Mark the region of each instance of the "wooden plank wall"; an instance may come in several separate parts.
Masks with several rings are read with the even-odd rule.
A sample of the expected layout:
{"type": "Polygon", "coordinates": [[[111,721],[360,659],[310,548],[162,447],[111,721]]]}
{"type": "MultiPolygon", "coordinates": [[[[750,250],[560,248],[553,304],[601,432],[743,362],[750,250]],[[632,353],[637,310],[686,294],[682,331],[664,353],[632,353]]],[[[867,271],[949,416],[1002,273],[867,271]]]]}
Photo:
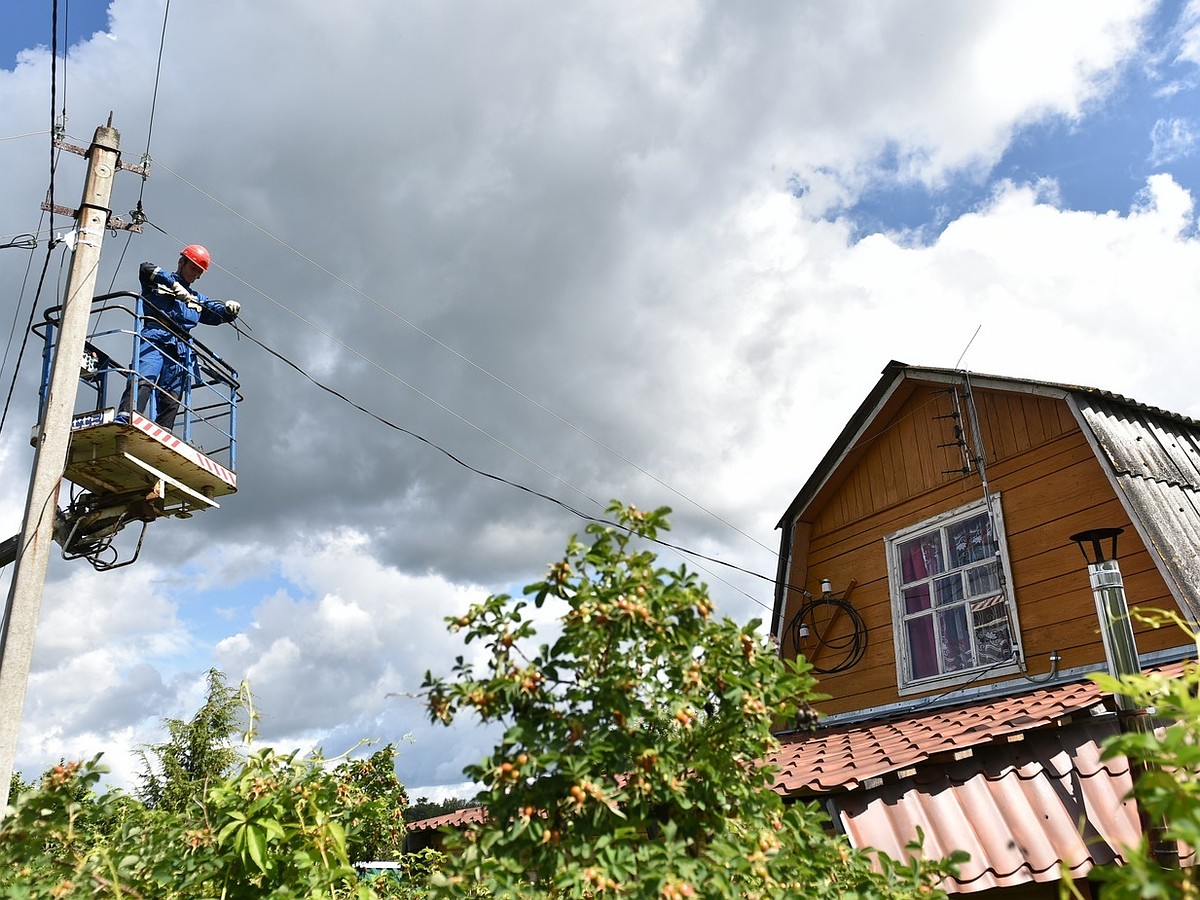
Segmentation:
{"type": "MultiPolygon", "coordinates": [[[[1121,565],[1130,605],[1175,609],[1175,603],[1064,401],[1027,394],[975,391],[990,488],[1001,497],[1024,652],[1031,676],[1046,673],[1052,650],[1062,655],[1061,668],[1103,664],[1104,656],[1084,560],[1069,535],[1092,527],[1125,527],[1120,540],[1121,565]]],[[[865,439],[844,468],[849,468],[812,517],[806,548],[794,543],[789,584],[802,584],[816,596],[821,578],[830,578],[839,594],[852,579],[858,583],[850,600],[868,625],[867,648],[863,661],[847,672],[824,676],[819,689],[833,698],[818,705],[826,713],[865,709],[920,695],[898,695],[884,535],[983,497],[979,474],[946,473],[962,464],[957,448],[937,446],[954,441],[952,418],[952,398],[942,389],[919,387],[865,439]]],[[[1143,652],[1183,645],[1187,638],[1176,629],[1135,626],[1138,648],[1143,652]]],[[[791,592],[785,623],[804,600],[796,590],[791,592]]],[[[785,636],[785,654],[798,650],[790,635],[785,636]]],[[[989,683],[983,677],[971,687],[989,683]]]]}

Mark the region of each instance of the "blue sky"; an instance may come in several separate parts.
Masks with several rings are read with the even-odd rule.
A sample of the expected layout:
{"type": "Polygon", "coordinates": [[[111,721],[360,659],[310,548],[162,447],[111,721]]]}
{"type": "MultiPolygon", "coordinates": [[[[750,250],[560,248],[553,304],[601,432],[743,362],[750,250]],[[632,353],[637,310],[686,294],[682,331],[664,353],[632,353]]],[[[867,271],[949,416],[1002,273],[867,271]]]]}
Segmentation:
{"type": "MultiPolygon", "coordinates": [[[[154,228],[106,239],[100,282],[132,286],[140,260],[171,264],[183,243],[202,242],[215,254],[200,290],[238,301],[254,336],[364,406],[483,469],[595,513],[611,498],[675,509],[671,540],[767,576],[767,581],[705,565],[719,611],[741,621],[770,614],[778,519],[889,360],[952,367],[977,330],[964,364],[979,372],[1089,384],[1198,417],[1200,260],[1194,199],[1200,190],[1200,3],[919,0],[708,5],[680,0],[430,4],[359,0],[351,17],[334,4],[179,0],[171,4],[157,102],[153,95],[164,0],[75,3],[69,11],[68,134],[80,144],[112,113],[126,156],[141,154],[153,111],[152,178],[119,175],[113,205],[123,213],[141,197],[154,228]]],[[[341,750],[363,737],[403,740],[402,777],[412,786],[454,785],[481,748],[478,734],[430,727],[402,696],[463,651],[441,621],[475,599],[535,581],[584,523],[563,509],[479,476],[327,395],[222,327],[201,337],[241,372],[239,491],[214,512],[152,526],[138,564],[99,576],[79,563],[52,564],[22,737],[26,767],[106,749],[120,782],[162,715],[187,715],[210,665],[252,682],[269,741],[341,750]]],[[[0,9],[0,236],[38,231],[38,249],[0,251],[0,288],[28,311],[51,227],[39,214],[46,190],[50,60],[44,50],[14,66],[19,48],[50,45],[50,2],[17,0],[0,9]]],[[[24,363],[0,447],[0,537],[19,525],[36,399],[36,364],[24,363]]],[[[65,154],[56,168],[56,197],[78,192],[83,162],[65,154]]]]}
{"type": "MultiPolygon", "coordinates": [[[[1196,148],[1200,119],[1194,62],[1177,59],[1183,1],[1158,4],[1147,21],[1144,50],[1118,69],[1119,82],[1113,93],[1091,106],[1076,121],[1053,116],[1018,127],[1000,159],[984,173],[967,172],[932,187],[904,179],[880,180],[845,210],[862,232],[916,230],[926,235],[982,203],[998,177],[1024,183],[1052,178],[1064,207],[1102,213],[1110,210],[1127,211],[1149,174],[1169,168],[1180,183],[1194,192],[1200,185],[1200,164],[1196,148]],[[1182,126],[1192,139],[1177,145],[1163,140],[1168,122],[1182,126]]],[[[894,146],[883,157],[884,168],[896,169],[894,146]]]]}
{"type": "MultiPolygon", "coordinates": [[[[1120,68],[1118,89],[1074,122],[1057,117],[1032,122],[1016,130],[1002,157],[985,172],[968,172],[932,186],[905,178],[896,171],[896,147],[890,145],[879,160],[884,171],[891,166],[895,179],[881,179],[839,212],[853,219],[860,234],[876,231],[915,231],[925,235],[984,201],[997,176],[1022,183],[1053,178],[1064,206],[1093,211],[1126,210],[1148,174],[1187,157],[1192,164],[1181,168],[1177,180],[1193,191],[1200,182],[1200,165],[1196,164],[1195,134],[1200,128],[1200,106],[1196,100],[1194,64],[1175,58],[1185,0],[1171,0],[1156,5],[1147,20],[1144,52],[1120,68]],[[1194,137],[1182,146],[1155,148],[1156,123],[1181,123],[1194,137]]],[[[0,38],[0,61],[11,69],[20,50],[40,45],[49,48],[53,33],[52,4],[49,0],[21,0],[6,7],[0,38]]],[[[69,47],[108,28],[107,3],[96,0],[60,0],[58,36],[69,47]]]]}
{"type": "MultiPolygon", "coordinates": [[[[3,13],[4,28],[0,32],[0,65],[10,69],[14,66],[18,52],[40,45],[50,49],[54,35],[54,4],[49,0],[13,0],[6,4],[3,13]]],[[[66,48],[90,37],[97,32],[108,28],[108,4],[99,0],[59,0],[58,9],[60,53],[66,48]]]]}

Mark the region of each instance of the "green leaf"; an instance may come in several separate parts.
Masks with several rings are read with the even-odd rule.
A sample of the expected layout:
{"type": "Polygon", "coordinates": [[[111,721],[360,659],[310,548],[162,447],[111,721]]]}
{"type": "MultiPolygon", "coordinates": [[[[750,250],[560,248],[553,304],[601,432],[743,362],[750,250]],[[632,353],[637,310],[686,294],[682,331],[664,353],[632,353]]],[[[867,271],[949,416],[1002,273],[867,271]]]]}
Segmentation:
{"type": "Polygon", "coordinates": [[[248,825],[245,830],[247,848],[251,859],[259,870],[265,873],[267,869],[266,860],[266,835],[262,829],[253,825],[248,825]]]}

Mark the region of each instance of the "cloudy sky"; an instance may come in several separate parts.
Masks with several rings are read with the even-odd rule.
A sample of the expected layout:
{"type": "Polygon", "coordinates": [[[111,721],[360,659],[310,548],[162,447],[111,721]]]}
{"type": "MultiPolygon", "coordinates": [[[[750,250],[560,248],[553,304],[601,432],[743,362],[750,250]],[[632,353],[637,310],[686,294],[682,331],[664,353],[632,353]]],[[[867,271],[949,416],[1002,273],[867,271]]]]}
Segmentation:
{"type": "MultiPolygon", "coordinates": [[[[68,139],[85,145],[111,112],[128,161],[151,155],[152,178],[119,174],[112,206],[122,215],[141,198],[153,229],[106,239],[99,286],[133,287],[141,259],[172,265],[183,242],[206,243],[216,262],[198,288],[240,301],[253,336],[359,404],[482,469],[597,515],[610,498],[675,509],[672,541],[754,573],[700,561],[722,613],[741,621],[770,614],[779,517],[889,360],[1091,385],[1200,418],[1200,264],[1195,199],[1200,189],[1200,2],[1060,2],[619,2],[361,0],[349,7],[318,0],[172,0],[144,0],[59,4],[59,68],[51,94],[51,0],[17,0],[0,13],[0,244],[32,231],[39,246],[0,250],[9,340],[0,373],[6,394],[51,232],[72,224],[39,212],[48,187],[51,119],[66,110],[68,139]]],[[[462,646],[442,622],[474,600],[536,580],[585,522],[560,506],[477,474],[330,396],[227,327],[197,333],[241,371],[239,490],[216,511],[152,525],[138,564],[106,573],[56,559],[50,569],[18,757],[28,775],[59,759],[105,751],[117,783],[129,783],[132,748],[157,737],[157,722],[194,711],[208,667],[251,682],[269,742],[341,753],[362,737],[401,742],[400,775],[418,794],[457,784],[488,741],[477,729],[429,727],[414,692],[427,668],[446,674],[462,646]]],[[[0,443],[0,536],[18,531],[32,456],[37,360],[26,353],[0,443]]],[[[54,173],[57,203],[77,203],[85,164],[63,155],[54,173]]],[[[56,301],[70,257],[54,248],[41,305],[56,301]]]]}

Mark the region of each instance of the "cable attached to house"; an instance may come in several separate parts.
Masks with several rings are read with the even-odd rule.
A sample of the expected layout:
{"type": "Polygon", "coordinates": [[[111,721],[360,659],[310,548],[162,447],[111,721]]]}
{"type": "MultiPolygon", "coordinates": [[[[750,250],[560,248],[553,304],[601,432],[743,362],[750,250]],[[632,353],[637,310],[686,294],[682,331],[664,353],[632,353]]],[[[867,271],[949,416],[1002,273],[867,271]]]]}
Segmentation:
{"type": "Polygon", "coordinates": [[[1023,658],[1018,658],[1018,662],[1021,668],[1023,678],[1027,681],[1034,684],[1043,684],[1054,680],[1058,675],[1058,666],[1063,658],[1055,648],[1049,656],[1050,668],[1049,672],[1041,676],[1031,676],[1027,674],[1027,667],[1023,658]]]}
{"type": "Polygon", "coordinates": [[[808,660],[817,674],[832,674],[846,671],[859,663],[866,651],[867,627],[861,615],[847,599],[827,595],[815,598],[805,591],[808,601],[799,609],[788,627],[794,646],[798,653],[803,653],[802,643],[811,637],[816,640],[817,651],[808,660]],[[832,664],[820,665],[814,661],[821,649],[842,653],[840,659],[832,664]],[[836,637],[830,633],[834,624],[843,614],[847,617],[851,627],[848,634],[840,632],[836,637]],[[823,624],[818,620],[818,616],[824,616],[823,624]]]}

